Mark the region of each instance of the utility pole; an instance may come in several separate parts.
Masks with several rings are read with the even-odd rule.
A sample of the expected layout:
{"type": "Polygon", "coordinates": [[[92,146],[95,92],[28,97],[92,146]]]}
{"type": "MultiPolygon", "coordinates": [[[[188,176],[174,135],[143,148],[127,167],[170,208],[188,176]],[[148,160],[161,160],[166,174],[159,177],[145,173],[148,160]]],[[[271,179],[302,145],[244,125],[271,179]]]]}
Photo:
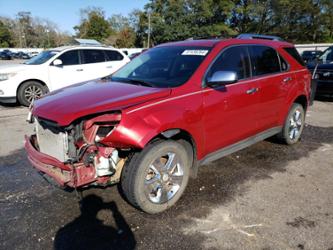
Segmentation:
{"type": "Polygon", "coordinates": [[[17,16],[19,27],[20,43],[20,47],[27,47],[27,44],[25,31],[27,23],[30,19],[31,12],[23,11],[19,12],[18,12],[16,16],[17,16]],[[23,23],[24,27],[22,27],[22,22],[21,24],[22,19],[25,23],[24,24],[23,23]]]}
{"type": "Polygon", "coordinates": [[[50,41],[49,34],[50,30],[48,29],[46,29],[47,36],[48,44],[48,48],[50,48],[50,41]]]}
{"type": "Polygon", "coordinates": [[[148,15],[148,35],[147,48],[150,48],[150,43],[151,29],[151,14],[149,10],[148,15]]]}

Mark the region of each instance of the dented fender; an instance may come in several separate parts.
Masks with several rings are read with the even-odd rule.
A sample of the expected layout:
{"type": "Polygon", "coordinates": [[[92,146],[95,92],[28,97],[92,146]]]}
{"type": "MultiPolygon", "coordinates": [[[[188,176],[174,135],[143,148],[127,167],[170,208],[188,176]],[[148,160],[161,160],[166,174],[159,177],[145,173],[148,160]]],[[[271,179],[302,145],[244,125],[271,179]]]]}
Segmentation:
{"type": "Polygon", "coordinates": [[[148,104],[122,111],[122,119],[110,136],[104,139],[102,143],[118,147],[132,147],[141,149],[154,138],[166,131],[173,130],[181,130],[187,132],[192,138],[196,145],[199,157],[203,150],[204,143],[202,117],[203,113],[201,97],[201,93],[198,93],[195,97],[198,101],[193,101],[193,96],[189,97],[183,96],[176,98],[170,98],[169,100],[159,103],[151,105],[148,104]],[[192,98],[185,106],[183,98],[192,98]]]}

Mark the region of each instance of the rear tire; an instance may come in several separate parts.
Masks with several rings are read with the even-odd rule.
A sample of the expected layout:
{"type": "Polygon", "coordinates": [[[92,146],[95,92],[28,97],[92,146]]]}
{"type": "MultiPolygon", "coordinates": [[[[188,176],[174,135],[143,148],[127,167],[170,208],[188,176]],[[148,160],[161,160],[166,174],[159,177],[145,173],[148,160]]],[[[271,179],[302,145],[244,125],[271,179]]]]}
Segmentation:
{"type": "Polygon", "coordinates": [[[18,100],[19,103],[24,106],[29,106],[31,103],[33,99],[37,99],[39,98],[48,92],[48,91],[47,87],[42,85],[40,82],[34,81],[27,81],[22,84],[19,89],[18,92],[17,96],[18,100]]]}
{"type": "Polygon", "coordinates": [[[178,142],[170,140],[164,141],[159,140],[150,144],[140,152],[134,153],[127,161],[122,173],[121,184],[123,190],[126,197],[131,204],[136,207],[147,213],[154,214],[159,213],[164,211],[176,203],[183,193],[187,185],[189,179],[190,167],[191,161],[184,146],[178,142]]]}
{"type": "Polygon", "coordinates": [[[302,105],[298,103],[294,103],[291,108],[289,112],[282,130],[280,134],[278,134],[278,138],[284,143],[290,145],[297,143],[300,139],[304,128],[305,122],[305,111],[302,105]]]}

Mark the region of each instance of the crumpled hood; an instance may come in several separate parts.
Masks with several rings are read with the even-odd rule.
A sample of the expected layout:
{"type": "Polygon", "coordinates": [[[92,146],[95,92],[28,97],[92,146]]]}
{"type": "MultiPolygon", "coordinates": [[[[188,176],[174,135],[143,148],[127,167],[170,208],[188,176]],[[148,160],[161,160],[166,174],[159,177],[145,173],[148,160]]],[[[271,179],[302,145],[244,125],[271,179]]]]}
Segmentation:
{"type": "Polygon", "coordinates": [[[154,88],[116,82],[101,80],[97,80],[74,85],[52,92],[40,99],[34,102],[33,115],[42,118],[56,122],[59,126],[66,126],[75,120],[81,117],[92,114],[115,110],[119,110],[151,100],[168,96],[171,91],[170,89],[154,88]]]}

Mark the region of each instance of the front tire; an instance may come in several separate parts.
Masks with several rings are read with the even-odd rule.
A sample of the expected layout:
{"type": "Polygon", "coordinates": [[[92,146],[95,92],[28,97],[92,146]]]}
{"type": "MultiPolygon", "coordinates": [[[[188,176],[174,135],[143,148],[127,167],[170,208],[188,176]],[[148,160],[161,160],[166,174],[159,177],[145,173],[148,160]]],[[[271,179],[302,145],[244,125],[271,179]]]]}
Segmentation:
{"type": "Polygon", "coordinates": [[[135,153],[127,162],[122,173],[121,183],[125,196],[132,205],[148,213],[153,214],[159,213],[164,211],[176,203],[183,193],[187,185],[189,178],[190,167],[191,161],[184,146],[176,141],[166,140],[168,141],[157,141],[149,145],[140,152],[135,153]]]}
{"type": "Polygon", "coordinates": [[[48,91],[47,87],[43,86],[40,82],[34,81],[27,81],[21,85],[18,91],[18,100],[21,105],[25,106],[29,106],[34,99],[38,99],[39,98],[48,92],[48,91]]]}
{"type": "Polygon", "coordinates": [[[294,103],[291,108],[289,112],[284,125],[282,131],[278,136],[281,141],[289,145],[291,145],[297,143],[300,139],[304,128],[305,122],[305,111],[302,105],[298,103],[294,103]]]}

